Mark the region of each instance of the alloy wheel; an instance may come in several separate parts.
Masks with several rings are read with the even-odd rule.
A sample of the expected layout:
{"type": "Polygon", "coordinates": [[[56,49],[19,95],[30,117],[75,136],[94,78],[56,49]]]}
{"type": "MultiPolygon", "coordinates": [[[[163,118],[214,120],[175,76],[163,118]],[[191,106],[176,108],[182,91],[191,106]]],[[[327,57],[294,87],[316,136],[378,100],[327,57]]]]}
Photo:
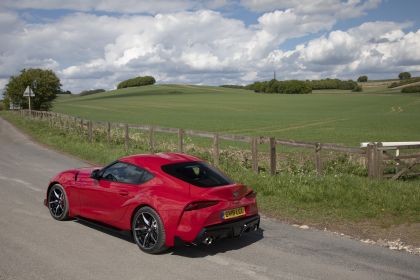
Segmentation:
{"type": "Polygon", "coordinates": [[[149,213],[145,212],[141,212],[137,217],[134,227],[134,236],[136,239],[138,245],[147,250],[153,248],[157,244],[158,240],[158,224],[155,218],[149,213]]]}
{"type": "Polygon", "coordinates": [[[62,216],[65,210],[66,202],[65,196],[63,190],[57,187],[55,187],[50,191],[48,201],[51,214],[56,218],[58,218],[62,216]]]}

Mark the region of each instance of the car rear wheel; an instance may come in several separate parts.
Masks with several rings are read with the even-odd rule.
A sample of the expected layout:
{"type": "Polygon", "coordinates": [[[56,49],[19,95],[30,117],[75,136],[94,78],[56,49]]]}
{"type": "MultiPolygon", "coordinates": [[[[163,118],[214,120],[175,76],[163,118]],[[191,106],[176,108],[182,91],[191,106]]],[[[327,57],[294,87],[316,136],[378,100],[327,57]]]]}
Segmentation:
{"type": "Polygon", "coordinates": [[[153,209],[149,207],[141,207],[136,213],[133,218],[132,227],[132,231],[134,239],[136,243],[142,251],[153,254],[161,253],[167,249],[165,245],[165,233],[162,221],[159,216],[157,212],[153,209]]]}
{"type": "Polygon", "coordinates": [[[58,184],[54,184],[51,188],[48,194],[48,207],[51,215],[54,219],[59,220],[64,220],[68,219],[68,215],[69,209],[67,197],[63,187],[58,184]]]}

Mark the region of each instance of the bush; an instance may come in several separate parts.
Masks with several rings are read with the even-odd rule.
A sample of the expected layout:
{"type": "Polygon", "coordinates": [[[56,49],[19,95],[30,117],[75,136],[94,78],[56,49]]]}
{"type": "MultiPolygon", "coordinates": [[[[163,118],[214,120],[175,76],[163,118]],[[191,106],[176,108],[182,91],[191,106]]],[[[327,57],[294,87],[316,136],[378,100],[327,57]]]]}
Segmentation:
{"type": "Polygon", "coordinates": [[[365,75],[361,76],[357,79],[357,82],[367,82],[368,81],[368,77],[365,75]]]}
{"type": "Polygon", "coordinates": [[[98,93],[105,92],[105,90],[103,89],[95,89],[93,90],[86,90],[79,93],[80,96],[84,96],[98,93]]]}
{"type": "Polygon", "coordinates": [[[228,88],[239,89],[249,89],[245,87],[246,86],[238,85],[220,85],[220,87],[228,88]]]}
{"type": "Polygon", "coordinates": [[[363,90],[362,86],[358,85],[356,87],[351,90],[354,92],[362,92],[363,90]]]}
{"type": "Polygon", "coordinates": [[[261,82],[256,82],[245,87],[246,89],[250,89],[256,92],[274,93],[295,94],[309,93],[313,90],[331,89],[354,90],[358,85],[356,81],[350,80],[344,81],[337,79],[329,79],[306,81],[293,80],[283,81],[278,81],[274,79],[273,80],[261,82]]]}
{"type": "Polygon", "coordinates": [[[398,77],[399,77],[400,80],[409,79],[411,78],[411,74],[408,72],[401,72],[398,77]]]}
{"type": "Polygon", "coordinates": [[[420,77],[413,77],[415,78],[411,78],[398,81],[400,82],[396,82],[390,83],[392,84],[387,87],[389,88],[393,88],[404,85],[417,82],[420,82],[420,77]]]}
{"type": "Polygon", "coordinates": [[[401,92],[404,93],[420,93],[420,85],[416,85],[418,86],[409,86],[402,88],[401,92]]]}
{"type": "Polygon", "coordinates": [[[150,76],[146,76],[142,77],[140,76],[138,77],[137,77],[120,82],[117,87],[119,89],[130,87],[136,87],[140,86],[151,85],[155,84],[156,81],[154,77],[150,76]]]}
{"type": "Polygon", "coordinates": [[[312,92],[312,88],[306,82],[302,81],[295,80],[291,80],[289,81],[284,81],[279,83],[277,88],[277,92],[279,93],[288,94],[306,94],[312,92]]]}
{"type": "Polygon", "coordinates": [[[250,89],[256,92],[270,93],[291,94],[305,94],[309,93],[313,90],[308,83],[303,81],[294,80],[282,81],[278,81],[273,79],[269,81],[260,82],[256,82],[252,84],[245,87],[246,89],[250,89]]]}
{"type": "Polygon", "coordinates": [[[72,94],[71,91],[68,90],[66,91],[61,90],[61,91],[56,94],[72,94]]]}
{"type": "Polygon", "coordinates": [[[316,80],[308,81],[310,84],[313,90],[335,89],[350,90],[354,89],[357,85],[357,83],[356,82],[352,80],[344,81],[337,79],[331,79],[327,78],[327,79],[316,80]]]}
{"type": "Polygon", "coordinates": [[[5,107],[3,101],[0,101],[0,111],[5,110],[5,107]]]}

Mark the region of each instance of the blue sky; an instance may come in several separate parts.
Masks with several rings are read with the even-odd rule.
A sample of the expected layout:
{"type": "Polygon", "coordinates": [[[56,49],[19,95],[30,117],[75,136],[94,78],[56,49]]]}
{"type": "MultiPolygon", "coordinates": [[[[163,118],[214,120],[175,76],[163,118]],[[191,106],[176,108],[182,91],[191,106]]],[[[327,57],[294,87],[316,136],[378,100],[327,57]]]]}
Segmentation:
{"type": "Polygon", "coordinates": [[[270,79],[274,70],[280,79],[310,79],[332,77],[356,79],[360,75],[367,75],[372,78],[394,78],[400,71],[409,71],[416,75],[420,75],[420,23],[419,19],[420,1],[412,0],[258,0],[209,0],[195,1],[185,0],[125,1],[124,5],[112,0],[67,1],[57,0],[32,1],[28,0],[3,0],[0,4],[0,35],[5,39],[0,48],[0,88],[6,84],[9,76],[18,74],[22,68],[35,67],[53,69],[61,79],[64,88],[75,92],[96,88],[112,89],[121,79],[141,75],[154,75],[160,83],[223,84],[245,84],[258,80],[270,79]]]}

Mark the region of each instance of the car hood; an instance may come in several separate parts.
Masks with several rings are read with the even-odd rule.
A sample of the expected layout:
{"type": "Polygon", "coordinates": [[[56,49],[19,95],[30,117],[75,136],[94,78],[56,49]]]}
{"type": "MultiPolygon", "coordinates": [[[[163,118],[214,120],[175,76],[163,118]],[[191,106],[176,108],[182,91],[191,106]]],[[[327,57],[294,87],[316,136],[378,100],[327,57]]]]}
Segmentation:
{"type": "Polygon", "coordinates": [[[87,167],[85,168],[81,168],[76,170],[77,172],[77,177],[80,178],[86,178],[90,177],[91,174],[93,170],[102,168],[100,167],[87,167]]]}

